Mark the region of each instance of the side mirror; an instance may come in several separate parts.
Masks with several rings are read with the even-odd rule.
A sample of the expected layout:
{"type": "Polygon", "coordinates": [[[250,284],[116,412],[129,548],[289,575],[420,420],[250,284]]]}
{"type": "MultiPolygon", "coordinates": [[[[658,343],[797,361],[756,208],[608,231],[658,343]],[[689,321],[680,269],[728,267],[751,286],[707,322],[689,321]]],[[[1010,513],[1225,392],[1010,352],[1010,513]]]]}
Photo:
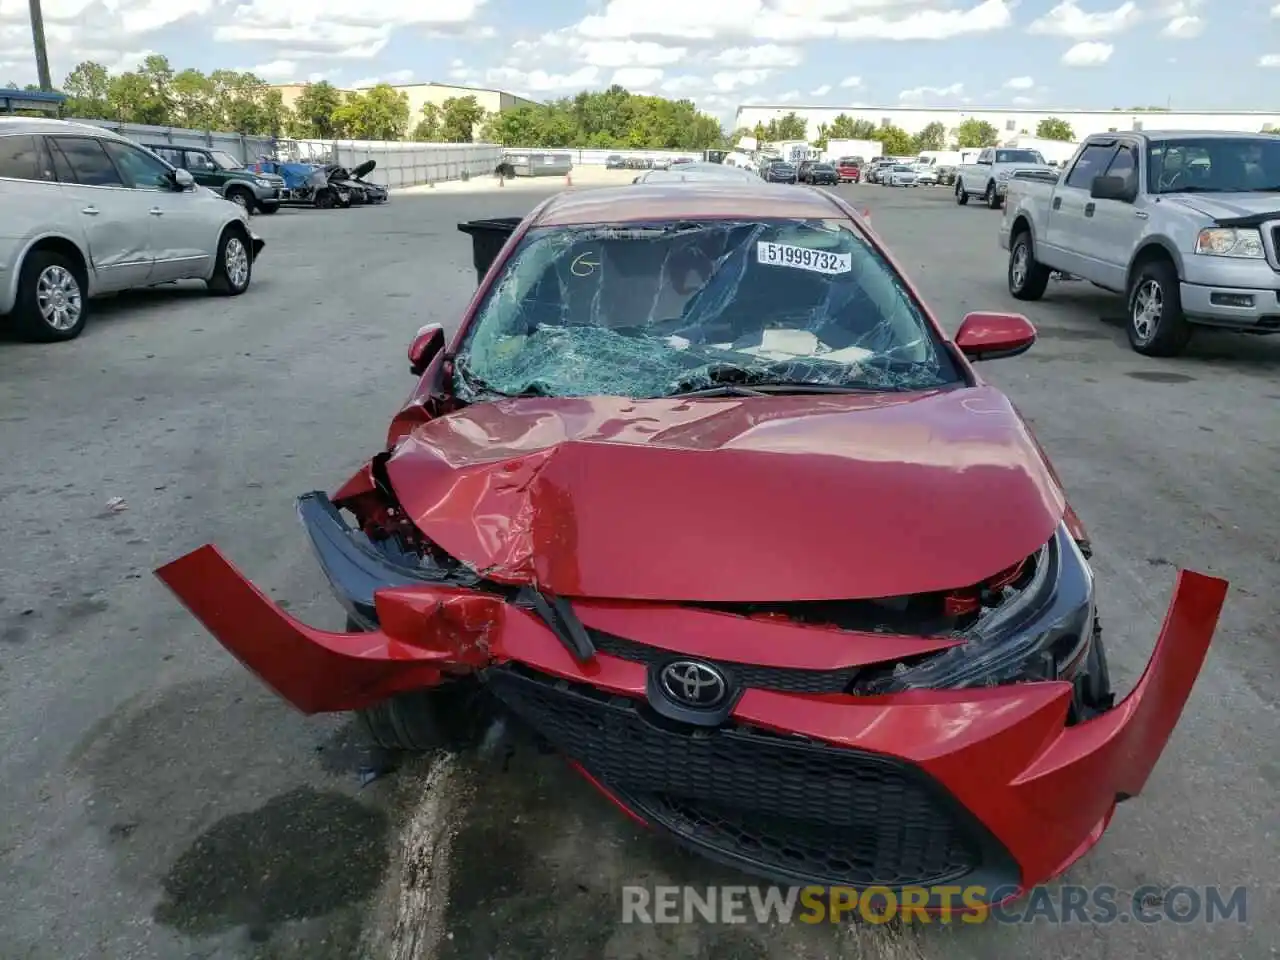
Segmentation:
{"type": "Polygon", "coordinates": [[[421,376],[445,347],[445,336],[443,326],[438,323],[431,323],[420,328],[409,347],[408,356],[410,363],[410,372],[416,376],[421,376]]]}
{"type": "Polygon", "coordinates": [[[1090,195],[1093,199],[1113,200],[1129,202],[1136,198],[1136,184],[1126,178],[1113,176],[1097,176],[1092,180],[1090,195]]]}
{"type": "Polygon", "coordinates": [[[1026,352],[1036,341],[1036,330],[1026,317],[1016,314],[981,312],[972,312],[965,316],[954,339],[955,344],[964,356],[971,360],[976,361],[1014,357],[1026,352]]]}
{"type": "Polygon", "coordinates": [[[171,175],[171,179],[175,190],[184,191],[195,187],[195,181],[191,173],[184,169],[179,168],[174,170],[171,175]]]}

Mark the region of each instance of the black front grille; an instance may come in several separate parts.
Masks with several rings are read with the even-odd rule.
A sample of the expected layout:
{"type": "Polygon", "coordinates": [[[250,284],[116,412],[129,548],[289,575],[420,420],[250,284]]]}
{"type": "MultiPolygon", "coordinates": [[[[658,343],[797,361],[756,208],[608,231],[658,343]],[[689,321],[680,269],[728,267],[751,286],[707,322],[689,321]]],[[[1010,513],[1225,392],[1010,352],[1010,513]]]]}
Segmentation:
{"type": "Polygon", "coordinates": [[[514,666],[488,670],[490,688],[516,715],[640,814],[710,857],[778,881],[864,887],[946,883],[978,871],[994,842],[951,796],[918,768],[890,758],[745,727],[691,729],[662,720],[644,703],[514,666]]]}
{"type": "MultiPolygon", "coordinates": [[[[700,661],[714,664],[726,674],[731,683],[739,687],[763,689],[782,692],[818,694],[848,692],[858,672],[855,668],[819,670],[771,667],[697,657],[700,661]]],[[[623,659],[653,666],[684,655],[677,652],[635,642],[589,628],[588,633],[598,651],[623,659]]]]}

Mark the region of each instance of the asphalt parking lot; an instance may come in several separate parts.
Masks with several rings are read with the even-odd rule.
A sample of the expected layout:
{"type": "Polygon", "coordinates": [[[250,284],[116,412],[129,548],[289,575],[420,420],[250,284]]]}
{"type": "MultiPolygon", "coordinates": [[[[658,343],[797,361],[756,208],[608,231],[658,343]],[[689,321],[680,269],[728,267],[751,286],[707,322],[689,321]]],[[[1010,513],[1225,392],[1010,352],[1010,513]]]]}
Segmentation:
{"type": "Polygon", "coordinates": [[[468,239],[454,228],[459,220],[524,213],[549,188],[396,196],[385,208],[288,212],[252,221],[268,244],[244,298],[209,299],[198,286],[145,291],[104,302],[80,339],[52,347],[0,342],[0,502],[8,521],[0,559],[0,957],[26,960],[86,958],[636,960],[675,955],[722,960],[1082,958],[1275,958],[1280,940],[1280,772],[1276,582],[1280,582],[1280,340],[1202,336],[1180,360],[1146,360],[1127,348],[1117,300],[1080,283],[1054,284],[1043,303],[1019,306],[1007,295],[994,211],[954,205],[947,190],[846,187],[952,331],[969,309],[1022,309],[1042,337],[1029,354],[984,369],[1033,423],[1090,531],[1113,669],[1127,690],[1148,656],[1180,565],[1224,576],[1233,583],[1216,642],[1184,717],[1143,796],[1121,807],[1102,843],[1064,878],[1072,884],[1248,886],[1248,923],[927,928],[620,924],[623,884],[742,882],[641,833],[554,758],[498,735],[468,755],[414,759],[388,771],[344,719],[298,717],[226,655],[150,575],[154,567],[210,539],[303,620],[333,629],[341,622],[294,517],[293,496],[336,486],[380,446],[389,417],[412,386],[404,350],[422,322],[454,322],[475,287],[468,239]]]}

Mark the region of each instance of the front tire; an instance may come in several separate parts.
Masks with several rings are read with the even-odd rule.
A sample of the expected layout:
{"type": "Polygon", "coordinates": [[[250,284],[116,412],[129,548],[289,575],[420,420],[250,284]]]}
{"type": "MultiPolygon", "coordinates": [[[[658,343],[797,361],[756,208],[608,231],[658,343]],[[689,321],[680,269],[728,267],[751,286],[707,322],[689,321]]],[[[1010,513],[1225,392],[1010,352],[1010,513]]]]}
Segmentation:
{"type": "Polygon", "coordinates": [[[988,183],[984,197],[986,204],[989,209],[995,210],[1001,208],[1001,200],[999,196],[995,182],[992,181],[988,183]]]}
{"type": "Polygon", "coordinates": [[[258,205],[258,212],[268,215],[278,213],[281,204],[273,202],[274,203],[262,204],[258,205]]]}
{"type": "Polygon", "coordinates": [[[1052,270],[1035,260],[1033,242],[1029,231],[1024,230],[1015,235],[1011,248],[1008,269],[1008,287],[1012,296],[1021,301],[1035,301],[1042,298],[1047,288],[1052,270]]]}
{"type": "Polygon", "coordinates": [[[14,329],[22,339],[34,342],[55,342],[73,339],[81,333],[88,318],[89,306],[83,272],[68,257],[51,250],[37,250],[30,253],[23,262],[13,314],[14,329]]]}
{"type": "Polygon", "coordinates": [[[956,204],[963,206],[969,202],[969,197],[964,188],[962,181],[958,181],[956,185],[955,194],[956,204]]]}
{"type": "Polygon", "coordinates": [[[1172,357],[1182,353],[1190,341],[1193,330],[1183,313],[1180,295],[1180,281],[1175,266],[1167,260],[1153,260],[1139,267],[1131,283],[1128,298],[1128,317],[1126,329],[1131,347],[1142,355],[1156,357],[1172,357]]]}
{"type": "MultiPolygon", "coordinates": [[[[405,692],[367,708],[356,711],[358,720],[369,738],[376,746],[386,750],[421,753],[470,741],[484,716],[479,703],[480,692],[474,682],[467,680],[455,680],[438,687],[405,692]]],[[[364,628],[352,618],[347,619],[346,632],[363,632],[364,628]]]]}
{"type": "Polygon", "coordinates": [[[246,230],[241,226],[234,224],[225,229],[220,239],[214,275],[208,284],[210,290],[217,295],[226,296],[237,296],[244,293],[250,285],[252,274],[252,255],[250,251],[250,241],[246,230]]]}
{"type": "Polygon", "coordinates": [[[243,208],[251,213],[255,211],[256,204],[252,195],[247,189],[241,188],[234,188],[227,191],[225,198],[231,202],[243,208]]]}

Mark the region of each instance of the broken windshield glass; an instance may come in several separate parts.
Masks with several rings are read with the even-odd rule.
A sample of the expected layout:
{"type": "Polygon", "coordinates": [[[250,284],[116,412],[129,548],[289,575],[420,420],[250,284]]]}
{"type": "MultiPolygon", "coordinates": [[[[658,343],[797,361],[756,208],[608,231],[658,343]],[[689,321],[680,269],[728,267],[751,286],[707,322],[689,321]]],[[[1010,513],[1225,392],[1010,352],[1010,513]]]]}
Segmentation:
{"type": "Polygon", "coordinates": [[[789,385],[895,390],[929,389],[958,381],[957,370],[899,278],[873,247],[844,220],[698,220],[694,221],[538,228],[527,234],[488,293],[460,349],[455,366],[455,391],[466,402],[492,396],[568,396],[611,395],[646,398],[687,394],[723,385],[767,385],[771,393],[789,385]]]}

